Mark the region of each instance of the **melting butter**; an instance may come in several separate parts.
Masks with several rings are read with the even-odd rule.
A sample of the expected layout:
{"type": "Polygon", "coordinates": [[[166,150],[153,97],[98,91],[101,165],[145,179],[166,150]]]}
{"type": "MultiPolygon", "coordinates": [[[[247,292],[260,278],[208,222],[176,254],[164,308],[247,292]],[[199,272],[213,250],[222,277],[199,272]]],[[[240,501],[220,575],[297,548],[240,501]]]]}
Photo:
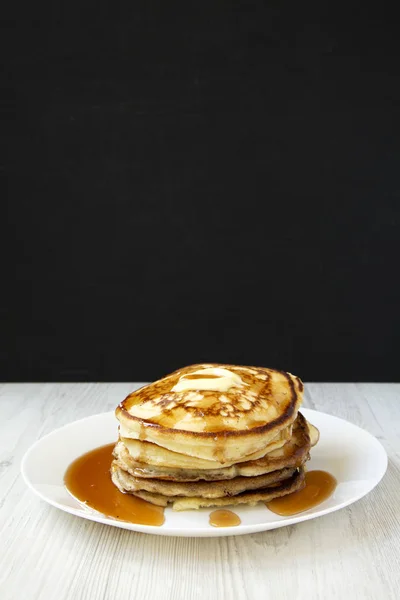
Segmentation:
{"type": "Polygon", "coordinates": [[[226,392],[233,387],[241,387],[243,384],[241,377],[237,374],[223,368],[211,367],[209,368],[201,369],[187,374],[190,378],[190,379],[183,375],[171,391],[178,392],[189,390],[208,390],[226,392]],[[196,378],[194,375],[199,375],[202,377],[196,378]],[[210,375],[210,378],[205,377],[205,375],[210,375]]]}

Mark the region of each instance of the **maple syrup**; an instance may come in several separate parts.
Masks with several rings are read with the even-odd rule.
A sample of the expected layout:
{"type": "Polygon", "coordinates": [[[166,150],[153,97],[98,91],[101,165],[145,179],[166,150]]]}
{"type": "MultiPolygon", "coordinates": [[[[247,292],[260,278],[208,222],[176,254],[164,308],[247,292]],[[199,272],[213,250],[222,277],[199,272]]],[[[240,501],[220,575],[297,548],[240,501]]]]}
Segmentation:
{"type": "Polygon", "coordinates": [[[111,463],[113,459],[112,452],[115,444],[109,444],[97,448],[81,456],[71,463],[66,472],[64,478],[65,485],[71,494],[86,505],[109,517],[119,520],[139,524],[158,526],[162,525],[164,521],[164,509],[134,496],[120,492],[112,482],[110,472],[111,463]]]}
{"type": "Polygon", "coordinates": [[[273,500],[266,503],[267,508],[278,515],[284,516],[288,516],[303,512],[320,504],[332,495],[337,485],[337,481],[330,473],[319,470],[305,472],[305,486],[303,489],[273,500]]]}
{"type": "Polygon", "coordinates": [[[229,510],[216,510],[211,512],[209,518],[209,522],[211,526],[218,527],[226,527],[237,526],[241,524],[241,520],[237,514],[229,510]]]}

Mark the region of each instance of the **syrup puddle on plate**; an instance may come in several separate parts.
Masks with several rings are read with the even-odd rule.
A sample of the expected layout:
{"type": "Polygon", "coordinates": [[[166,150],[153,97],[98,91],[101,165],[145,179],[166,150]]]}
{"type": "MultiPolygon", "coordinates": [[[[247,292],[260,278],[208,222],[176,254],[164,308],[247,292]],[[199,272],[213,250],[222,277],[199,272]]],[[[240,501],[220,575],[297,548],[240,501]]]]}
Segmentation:
{"type": "Polygon", "coordinates": [[[237,526],[241,524],[241,520],[237,514],[229,510],[216,510],[211,512],[209,518],[209,523],[214,527],[226,527],[237,526]]]}
{"type": "Polygon", "coordinates": [[[137,524],[160,526],[164,523],[164,508],[155,505],[129,494],[122,494],[112,482],[110,472],[111,463],[113,459],[112,453],[115,443],[99,447],[81,456],[71,463],[66,472],[64,478],[65,485],[69,492],[81,502],[107,516],[121,521],[125,521],[137,524]]]}
{"type": "Polygon", "coordinates": [[[267,508],[273,512],[281,516],[291,516],[310,509],[318,505],[330,497],[333,493],[337,485],[337,481],[330,473],[320,470],[305,472],[305,486],[303,489],[273,500],[266,503],[267,508]]]}

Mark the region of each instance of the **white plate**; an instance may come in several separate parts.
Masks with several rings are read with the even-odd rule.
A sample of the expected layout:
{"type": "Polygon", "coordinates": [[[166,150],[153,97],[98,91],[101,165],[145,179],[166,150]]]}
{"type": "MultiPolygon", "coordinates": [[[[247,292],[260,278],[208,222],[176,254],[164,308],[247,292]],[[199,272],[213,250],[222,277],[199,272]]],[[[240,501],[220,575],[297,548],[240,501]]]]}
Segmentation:
{"type": "Polygon", "coordinates": [[[387,467],[387,456],[385,450],[375,437],[358,427],[346,421],[314,410],[302,409],[304,416],[320,430],[320,441],[312,451],[312,459],[307,464],[308,469],[319,469],[327,471],[336,477],[338,485],[333,495],[326,501],[314,508],[292,517],[281,517],[271,512],[261,503],[254,507],[234,507],[234,511],[240,516],[241,526],[214,529],[208,522],[211,509],[203,509],[196,511],[175,512],[169,508],[165,510],[165,522],[161,527],[136,524],[119,521],[109,518],[83,505],[68,493],[63,482],[64,473],[71,462],[82,454],[102,445],[113,442],[117,437],[117,423],[113,412],[100,414],[77,421],[58,429],[36,442],[24,456],[21,467],[24,480],[34,493],[50,504],[64,511],[86,519],[130,530],[161,535],[196,537],[238,535],[268,530],[315,518],[340,509],[362,498],[376,486],[383,476],[387,467]]]}

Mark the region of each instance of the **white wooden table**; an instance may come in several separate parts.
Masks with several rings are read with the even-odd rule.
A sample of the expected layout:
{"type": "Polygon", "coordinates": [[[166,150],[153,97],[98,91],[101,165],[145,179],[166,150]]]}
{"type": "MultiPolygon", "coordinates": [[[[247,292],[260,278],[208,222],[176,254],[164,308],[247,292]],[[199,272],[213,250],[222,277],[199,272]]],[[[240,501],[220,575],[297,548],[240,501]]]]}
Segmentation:
{"type": "Polygon", "coordinates": [[[88,415],[110,410],[139,384],[3,384],[0,388],[0,600],[62,599],[174,600],[305,599],[355,598],[360,599],[387,600],[400,598],[400,384],[306,384],[305,406],[340,416],[366,429],[379,438],[389,454],[388,472],[377,488],[364,499],[341,511],[308,522],[263,533],[225,538],[169,538],[135,533],[87,521],[64,513],[42,502],[25,487],[20,475],[20,461],[27,448],[35,441],[55,428],[88,415]]]}

